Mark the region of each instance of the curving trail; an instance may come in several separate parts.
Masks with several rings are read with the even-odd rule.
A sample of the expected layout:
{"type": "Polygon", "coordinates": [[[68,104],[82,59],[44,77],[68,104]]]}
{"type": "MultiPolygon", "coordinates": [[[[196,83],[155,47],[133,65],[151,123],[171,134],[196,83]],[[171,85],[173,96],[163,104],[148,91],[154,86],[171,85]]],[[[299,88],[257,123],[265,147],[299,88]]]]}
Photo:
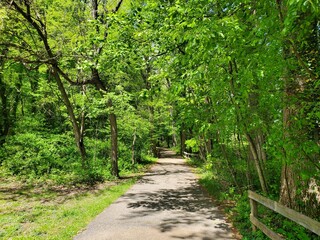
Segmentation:
{"type": "Polygon", "coordinates": [[[213,204],[210,198],[201,189],[197,182],[197,178],[185,164],[184,159],[174,156],[174,152],[164,151],[161,158],[159,160],[144,177],[139,180],[130,190],[96,217],[87,227],[87,229],[75,237],[74,240],[141,240],[139,239],[154,240],[184,239],[215,240],[236,239],[233,235],[230,225],[226,221],[222,213],[213,204]]]}

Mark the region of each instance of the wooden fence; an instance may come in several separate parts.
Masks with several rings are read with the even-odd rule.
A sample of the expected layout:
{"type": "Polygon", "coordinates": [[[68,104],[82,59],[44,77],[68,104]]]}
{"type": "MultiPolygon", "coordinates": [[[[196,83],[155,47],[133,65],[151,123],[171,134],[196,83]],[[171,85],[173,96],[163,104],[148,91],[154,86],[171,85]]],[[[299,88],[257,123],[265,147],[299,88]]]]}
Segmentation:
{"type": "Polygon", "coordinates": [[[199,155],[195,153],[193,153],[183,152],[183,156],[186,158],[194,157],[198,157],[199,155]]]}
{"type": "Polygon", "coordinates": [[[259,203],[272,210],[299,224],[309,230],[320,236],[320,223],[306,216],[295,211],[280,204],[279,203],[264,197],[256,193],[249,190],[248,194],[250,201],[251,210],[250,219],[254,232],[258,228],[263,232],[270,238],[274,240],[283,239],[281,236],[274,232],[265,225],[258,220],[258,211],[257,204],[259,203]]]}

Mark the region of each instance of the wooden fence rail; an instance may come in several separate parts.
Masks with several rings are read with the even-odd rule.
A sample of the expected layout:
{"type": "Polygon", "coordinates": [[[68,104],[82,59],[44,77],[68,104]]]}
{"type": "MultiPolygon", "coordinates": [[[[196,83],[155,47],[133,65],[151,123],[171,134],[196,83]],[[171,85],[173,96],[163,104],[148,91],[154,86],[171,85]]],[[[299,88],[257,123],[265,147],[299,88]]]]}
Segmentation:
{"type": "Polygon", "coordinates": [[[198,157],[198,154],[194,153],[183,152],[183,156],[186,158],[194,157],[198,157]]]}
{"type": "Polygon", "coordinates": [[[320,223],[304,215],[282,205],[274,201],[264,197],[256,193],[249,190],[248,194],[250,201],[251,210],[250,219],[254,232],[258,228],[263,232],[270,238],[274,240],[283,239],[281,236],[274,232],[265,225],[258,220],[258,211],[257,204],[259,203],[272,210],[299,224],[309,230],[320,236],[320,223]]]}

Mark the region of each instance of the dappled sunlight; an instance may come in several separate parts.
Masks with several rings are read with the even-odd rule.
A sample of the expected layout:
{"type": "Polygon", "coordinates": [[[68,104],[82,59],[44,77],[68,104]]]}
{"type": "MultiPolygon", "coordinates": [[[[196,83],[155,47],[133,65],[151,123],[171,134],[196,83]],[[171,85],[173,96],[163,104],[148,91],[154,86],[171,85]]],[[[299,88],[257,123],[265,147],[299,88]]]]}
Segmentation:
{"type": "Polygon", "coordinates": [[[153,166],[150,172],[146,173],[132,188],[95,219],[82,234],[78,235],[75,240],[88,239],[93,236],[97,239],[111,239],[115,238],[124,239],[137,239],[139,233],[143,232],[150,239],[235,239],[232,233],[232,228],[225,218],[222,212],[214,204],[211,197],[201,188],[196,177],[192,172],[190,167],[186,165],[185,160],[181,158],[177,158],[172,151],[166,150],[161,152],[161,158],[153,166]]]}

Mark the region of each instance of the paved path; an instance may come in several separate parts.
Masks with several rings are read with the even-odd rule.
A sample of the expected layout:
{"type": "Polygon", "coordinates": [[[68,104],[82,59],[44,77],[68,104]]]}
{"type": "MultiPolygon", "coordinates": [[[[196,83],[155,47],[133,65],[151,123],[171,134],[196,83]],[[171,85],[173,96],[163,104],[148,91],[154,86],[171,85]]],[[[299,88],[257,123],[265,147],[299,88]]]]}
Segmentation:
{"type": "Polygon", "coordinates": [[[190,168],[186,166],[183,159],[174,157],[172,152],[166,151],[164,157],[159,160],[144,177],[125,194],[112,204],[99,215],[88,225],[86,230],[74,238],[74,240],[156,240],[182,239],[203,240],[235,239],[228,224],[219,210],[213,206],[211,199],[203,192],[197,183],[196,176],[192,173],[190,168]]]}

